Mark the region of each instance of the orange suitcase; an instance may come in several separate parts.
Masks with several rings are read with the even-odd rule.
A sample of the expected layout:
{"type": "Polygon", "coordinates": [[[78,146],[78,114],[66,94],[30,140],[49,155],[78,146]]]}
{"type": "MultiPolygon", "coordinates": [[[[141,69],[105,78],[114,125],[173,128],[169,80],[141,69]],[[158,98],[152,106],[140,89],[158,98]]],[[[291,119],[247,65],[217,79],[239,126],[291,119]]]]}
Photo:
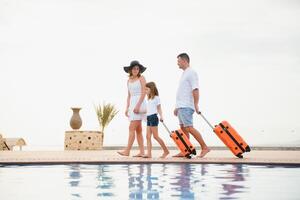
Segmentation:
{"type": "Polygon", "coordinates": [[[230,149],[233,154],[239,158],[243,158],[243,156],[242,154],[246,152],[250,152],[251,150],[249,146],[238,133],[227,121],[223,121],[214,127],[210,124],[206,118],[199,112],[199,113],[203,118],[206,121],[216,134],[226,146],[230,149]]]}
{"type": "Polygon", "coordinates": [[[192,144],[188,138],[181,129],[176,130],[171,132],[167,127],[163,121],[162,123],[170,135],[170,136],[174,141],[178,148],[185,157],[190,159],[192,155],[192,154],[196,155],[196,150],[194,146],[192,144]]]}

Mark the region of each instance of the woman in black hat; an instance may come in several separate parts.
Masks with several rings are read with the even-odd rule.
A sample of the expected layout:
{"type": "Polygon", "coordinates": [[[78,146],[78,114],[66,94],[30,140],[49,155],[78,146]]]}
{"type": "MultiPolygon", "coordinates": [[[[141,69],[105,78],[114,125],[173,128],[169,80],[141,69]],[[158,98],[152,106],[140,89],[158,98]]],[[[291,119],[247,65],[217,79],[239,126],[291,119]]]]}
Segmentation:
{"type": "Polygon", "coordinates": [[[137,140],[139,147],[140,152],[133,157],[142,157],[144,154],[144,150],[142,130],[142,125],[141,121],[146,119],[146,104],[145,100],[146,90],[146,83],[145,78],[141,74],[147,69],[137,61],[132,61],[129,66],[124,67],[124,71],[129,74],[129,78],[127,84],[128,88],[128,92],[127,103],[125,114],[130,120],[129,129],[129,133],[128,144],[126,148],[122,151],[118,151],[119,154],[123,156],[129,156],[131,148],[135,139],[135,135],[136,133],[137,140]]]}

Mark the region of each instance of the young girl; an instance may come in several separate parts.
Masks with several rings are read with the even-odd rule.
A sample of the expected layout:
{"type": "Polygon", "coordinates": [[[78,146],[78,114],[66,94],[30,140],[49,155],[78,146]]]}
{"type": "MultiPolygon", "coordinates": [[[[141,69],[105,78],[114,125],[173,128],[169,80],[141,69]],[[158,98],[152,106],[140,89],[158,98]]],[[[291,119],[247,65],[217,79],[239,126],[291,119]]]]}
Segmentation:
{"type": "Polygon", "coordinates": [[[154,82],[150,82],[146,84],[146,93],[148,97],[147,108],[147,154],[142,157],[147,158],[151,158],[152,156],[151,152],[152,148],[151,137],[153,133],[153,135],[155,140],[159,143],[162,148],[164,152],[160,158],[165,158],[169,153],[169,152],[165,144],[162,139],[158,136],[158,124],[159,122],[157,114],[161,115],[160,116],[160,120],[162,121],[163,120],[162,113],[158,91],[154,82]]]}

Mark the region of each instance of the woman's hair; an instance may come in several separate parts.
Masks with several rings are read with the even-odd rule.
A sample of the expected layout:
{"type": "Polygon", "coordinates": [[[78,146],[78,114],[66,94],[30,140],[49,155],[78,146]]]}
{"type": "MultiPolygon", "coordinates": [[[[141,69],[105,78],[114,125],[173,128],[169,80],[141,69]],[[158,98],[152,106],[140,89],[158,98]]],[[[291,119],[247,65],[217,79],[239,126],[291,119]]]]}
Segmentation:
{"type": "Polygon", "coordinates": [[[150,90],[150,94],[148,95],[148,99],[152,99],[156,96],[159,96],[158,90],[155,83],[153,82],[150,82],[146,83],[146,88],[147,86],[150,90]]]}
{"type": "MultiPolygon", "coordinates": [[[[130,68],[129,71],[129,77],[132,77],[133,73],[132,75],[132,70],[134,66],[130,68]]],[[[141,72],[139,67],[139,74],[138,72],[137,77],[140,77],[141,76],[141,72]]]]}

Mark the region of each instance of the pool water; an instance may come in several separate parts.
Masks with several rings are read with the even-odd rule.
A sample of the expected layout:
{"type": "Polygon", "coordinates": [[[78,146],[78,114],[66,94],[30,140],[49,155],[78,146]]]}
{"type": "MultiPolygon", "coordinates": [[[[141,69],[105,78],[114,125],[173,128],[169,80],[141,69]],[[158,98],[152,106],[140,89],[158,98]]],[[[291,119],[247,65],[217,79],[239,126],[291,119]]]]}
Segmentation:
{"type": "Polygon", "coordinates": [[[264,166],[260,165],[202,164],[120,164],[87,165],[50,165],[0,166],[0,197],[4,200],[16,200],[20,199],[24,200],[39,199],[48,200],[61,199],[65,200],[70,199],[83,199],[87,200],[98,199],[182,199],[281,199],[300,199],[300,166],[264,166]]]}

